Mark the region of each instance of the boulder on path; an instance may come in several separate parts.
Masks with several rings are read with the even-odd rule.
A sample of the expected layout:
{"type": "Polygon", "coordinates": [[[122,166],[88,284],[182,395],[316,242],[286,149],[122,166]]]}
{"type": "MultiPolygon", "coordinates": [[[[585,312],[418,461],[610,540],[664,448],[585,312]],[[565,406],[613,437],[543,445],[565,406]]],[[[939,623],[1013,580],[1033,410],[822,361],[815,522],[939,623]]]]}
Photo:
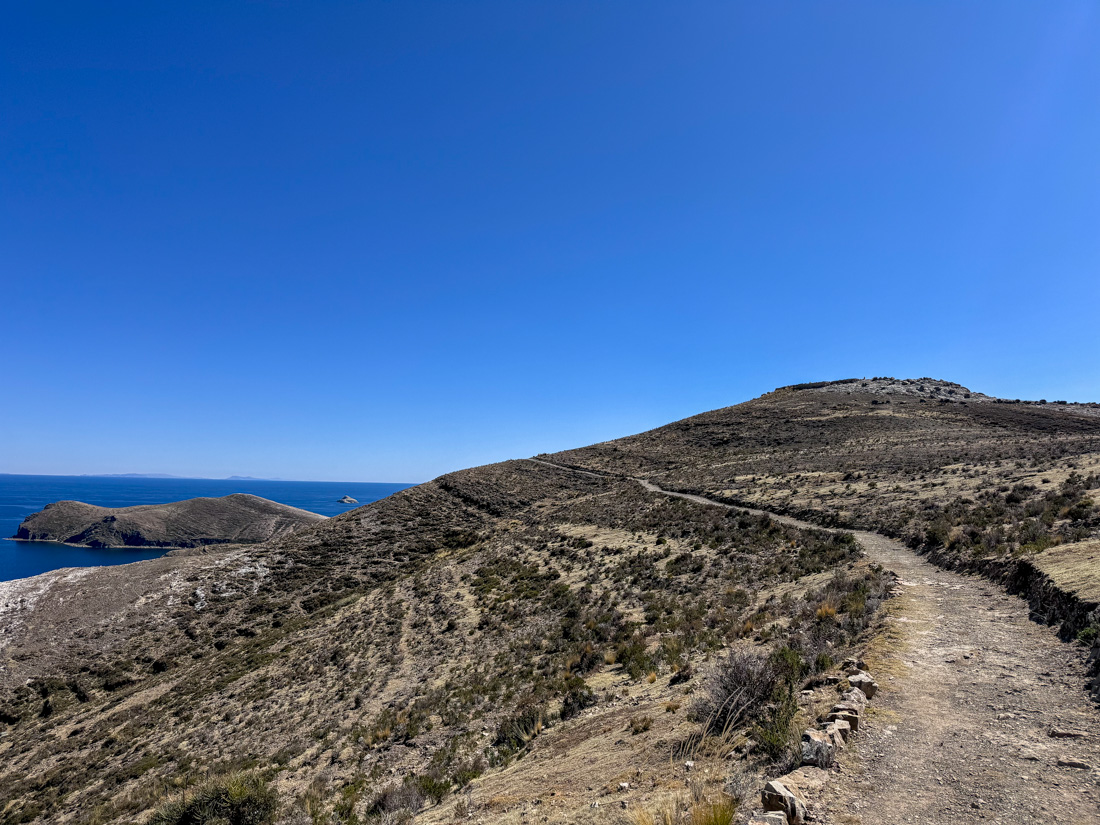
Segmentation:
{"type": "Polygon", "coordinates": [[[801,765],[827,769],[833,765],[835,757],[836,746],[832,738],[827,732],[810,729],[803,732],[801,740],[801,765]]]}
{"type": "Polygon", "coordinates": [[[801,825],[805,820],[807,812],[805,802],[798,797],[781,782],[773,780],[767,783],[761,793],[761,802],[766,811],[774,811],[783,813],[789,825],[801,825]]]}
{"type": "Polygon", "coordinates": [[[860,690],[868,699],[872,699],[877,692],[878,686],[874,679],[868,674],[862,671],[854,675],[850,675],[847,680],[851,688],[860,690]]]}

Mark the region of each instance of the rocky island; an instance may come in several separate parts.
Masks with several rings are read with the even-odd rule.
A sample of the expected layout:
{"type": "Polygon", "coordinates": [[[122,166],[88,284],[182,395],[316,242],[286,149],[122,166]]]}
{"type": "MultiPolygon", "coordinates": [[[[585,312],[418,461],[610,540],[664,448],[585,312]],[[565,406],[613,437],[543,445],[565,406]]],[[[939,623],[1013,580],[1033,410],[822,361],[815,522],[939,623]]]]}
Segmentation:
{"type": "Polygon", "coordinates": [[[252,495],[238,493],[218,498],[202,497],[171,503],[114,508],[102,507],[76,501],[55,502],[26,518],[13,538],[19,540],[52,541],[91,547],[145,547],[188,548],[219,544],[251,544],[285,537],[299,528],[325,520],[324,516],[252,495]]]}

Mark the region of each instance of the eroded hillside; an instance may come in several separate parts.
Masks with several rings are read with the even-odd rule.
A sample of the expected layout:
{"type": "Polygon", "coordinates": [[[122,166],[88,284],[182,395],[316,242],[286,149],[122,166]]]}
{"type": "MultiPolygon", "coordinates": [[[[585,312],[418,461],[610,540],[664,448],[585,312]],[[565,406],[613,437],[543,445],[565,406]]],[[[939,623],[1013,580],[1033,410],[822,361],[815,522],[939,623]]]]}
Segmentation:
{"type": "Polygon", "coordinates": [[[604,472],[649,478],[669,488],[689,491],[799,517],[824,525],[873,530],[894,537],[950,566],[995,574],[1007,581],[1045,565],[1047,551],[1059,546],[1060,566],[1050,566],[1050,574],[1092,606],[1088,610],[1060,615],[1052,604],[1050,619],[1068,620],[1067,634],[1084,630],[1095,601],[1095,580],[1073,574],[1075,550],[1086,560],[1100,531],[1097,491],[1100,486],[1100,405],[1010,401],[989,398],[957,384],[929,379],[866,379],[783,388],[741,405],[696,416],[643,434],[552,456],[554,461],[604,472]]]}

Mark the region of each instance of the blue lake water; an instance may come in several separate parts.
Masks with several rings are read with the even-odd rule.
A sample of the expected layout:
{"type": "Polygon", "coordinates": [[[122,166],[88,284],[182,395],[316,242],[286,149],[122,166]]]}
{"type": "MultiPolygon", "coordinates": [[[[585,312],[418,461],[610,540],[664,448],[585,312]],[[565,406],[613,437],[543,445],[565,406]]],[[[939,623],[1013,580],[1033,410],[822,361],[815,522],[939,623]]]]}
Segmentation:
{"type": "Polygon", "coordinates": [[[364,504],[384,498],[411,485],[395,483],[298,482],[294,481],[114,478],[84,476],[0,475],[0,582],[21,578],[60,568],[122,564],[161,556],[166,551],[158,549],[103,549],[72,547],[51,542],[19,542],[10,540],[25,517],[58,500],[74,500],[107,507],[117,507],[172,502],[201,496],[218,497],[234,493],[248,493],[327,516],[335,516],[364,504]],[[345,505],[338,502],[345,494],[357,499],[359,505],[345,505]]]}

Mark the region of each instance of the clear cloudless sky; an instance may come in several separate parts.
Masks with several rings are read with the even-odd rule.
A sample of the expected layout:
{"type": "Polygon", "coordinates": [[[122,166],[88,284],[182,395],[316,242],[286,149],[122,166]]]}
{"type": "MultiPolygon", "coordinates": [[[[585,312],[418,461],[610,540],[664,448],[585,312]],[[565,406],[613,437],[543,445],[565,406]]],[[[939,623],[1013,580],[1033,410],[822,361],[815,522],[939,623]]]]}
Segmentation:
{"type": "Polygon", "coordinates": [[[619,437],[796,382],[857,376],[940,377],[1004,397],[1100,400],[1100,9],[1095,2],[528,2],[11,2],[0,27],[0,471],[23,473],[161,472],[182,475],[415,482],[452,469],[619,437]]]}

